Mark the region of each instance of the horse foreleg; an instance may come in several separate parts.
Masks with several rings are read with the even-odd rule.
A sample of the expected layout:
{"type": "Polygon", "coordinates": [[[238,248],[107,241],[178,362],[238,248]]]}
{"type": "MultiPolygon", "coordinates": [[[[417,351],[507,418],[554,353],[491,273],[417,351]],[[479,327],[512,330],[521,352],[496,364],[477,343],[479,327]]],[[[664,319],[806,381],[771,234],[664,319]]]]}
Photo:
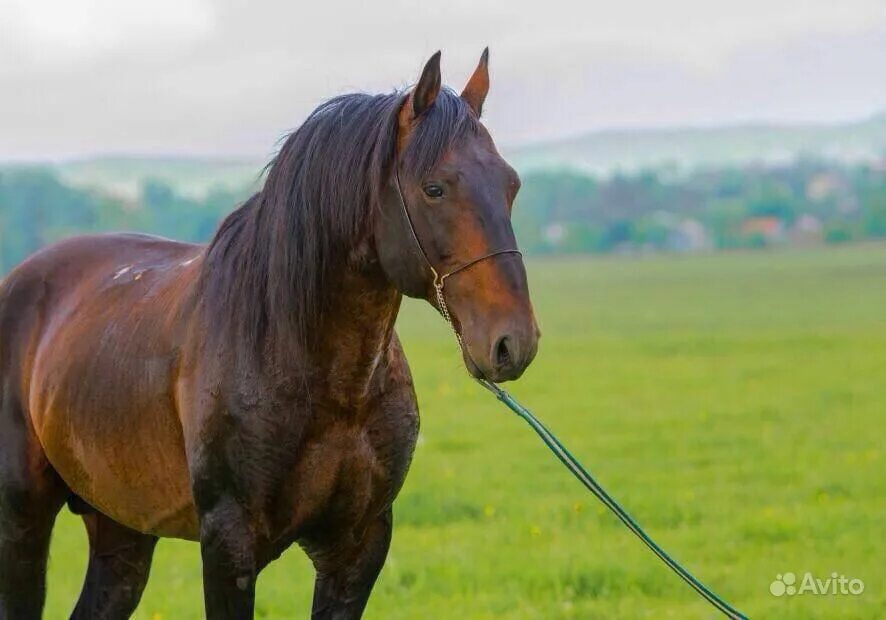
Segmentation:
{"type": "Polygon", "coordinates": [[[245,510],[232,497],[223,497],[207,510],[201,512],[201,551],[202,557],[205,606],[207,620],[248,620],[253,618],[256,575],[254,538],[245,510]]]}
{"type": "Polygon", "coordinates": [[[75,620],[111,620],[128,618],[136,609],[148,579],[151,562],[157,538],[130,529],[97,512],[91,512],[82,516],[87,529],[90,547],[89,563],[83,589],[71,618],[75,620]]]}
{"type": "Polygon", "coordinates": [[[335,547],[312,549],[310,554],[317,571],[315,583],[312,616],[313,620],[353,620],[361,617],[373,587],[385,561],[391,541],[392,525],[391,511],[390,509],[372,523],[359,543],[352,548],[342,549],[335,547]]]}

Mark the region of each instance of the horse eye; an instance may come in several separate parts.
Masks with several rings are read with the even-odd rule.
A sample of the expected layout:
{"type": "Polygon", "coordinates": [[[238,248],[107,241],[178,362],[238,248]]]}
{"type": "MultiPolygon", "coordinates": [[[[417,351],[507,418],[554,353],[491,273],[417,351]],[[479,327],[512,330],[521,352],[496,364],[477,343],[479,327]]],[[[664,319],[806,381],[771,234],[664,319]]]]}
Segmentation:
{"type": "Polygon", "coordinates": [[[430,198],[441,198],[444,193],[443,188],[438,185],[431,184],[423,186],[424,193],[430,198]]]}

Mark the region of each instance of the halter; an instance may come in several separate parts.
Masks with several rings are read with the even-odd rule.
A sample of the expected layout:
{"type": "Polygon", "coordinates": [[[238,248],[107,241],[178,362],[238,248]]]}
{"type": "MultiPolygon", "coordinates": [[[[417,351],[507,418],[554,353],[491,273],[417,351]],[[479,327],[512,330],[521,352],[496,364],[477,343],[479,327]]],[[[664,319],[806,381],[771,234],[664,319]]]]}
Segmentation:
{"type": "Polygon", "coordinates": [[[402,189],[399,174],[399,165],[395,163],[395,184],[400,203],[412,237],[432,275],[435,294],[439,309],[443,317],[452,329],[460,348],[464,354],[465,348],[461,335],[455,326],[444,297],[444,287],[446,279],[471,267],[487,259],[504,254],[516,254],[522,257],[522,253],[517,248],[509,248],[492,251],[478,257],[462,263],[442,274],[434,267],[417,234],[402,189]]]}

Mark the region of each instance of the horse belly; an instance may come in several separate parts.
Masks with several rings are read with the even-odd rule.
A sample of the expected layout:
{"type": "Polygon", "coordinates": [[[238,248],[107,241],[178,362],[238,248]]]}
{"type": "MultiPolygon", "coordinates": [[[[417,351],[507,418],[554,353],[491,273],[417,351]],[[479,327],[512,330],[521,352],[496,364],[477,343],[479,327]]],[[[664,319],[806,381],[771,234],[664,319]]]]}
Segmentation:
{"type": "Polygon", "coordinates": [[[130,528],[159,536],[198,539],[198,529],[181,426],[173,401],[170,374],[171,356],[143,350],[134,350],[132,341],[119,340],[119,349],[98,345],[103,339],[79,339],[60,334],[54,340],[52,350],[69,352],[69,356],[45,355],[38,358],[32,382],[30,409],[35,428],[50,462],[73,492],[98,510],[130,528]]]}

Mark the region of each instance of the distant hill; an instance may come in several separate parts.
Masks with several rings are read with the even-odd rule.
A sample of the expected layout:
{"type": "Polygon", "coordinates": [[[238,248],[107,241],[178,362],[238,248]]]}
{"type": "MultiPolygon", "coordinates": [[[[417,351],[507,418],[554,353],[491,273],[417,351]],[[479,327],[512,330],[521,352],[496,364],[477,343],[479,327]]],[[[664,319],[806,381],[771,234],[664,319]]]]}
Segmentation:
{"type": "Polygon", "coordinates": [[[517,169],[523,171],[566,167],[606,175],[619,170],[629,172],[645,168],[673,167],[679,170],[690,170],[695,168],[757,164],[769,165],[788,162],[803,156],[822,158],[841,162],[868,161],[886,156],[886,112],[865,121],[830,125],[792,125],[758,124],[705,128],[626,130],[601,131],[578,137],[518,147],[507,151],[507,156],[517,169]]]}
{"type": "Polygon", "coordinates": [[[237,191],[247,187],[257,187],[260,182],[260,176],[266,162],[246,159],[240,160],[209,159],[174,157],[144,157],[120,156],[67,161],[52,166],[65,182],[77,187],[96,187],[117,196],[128,198],[136,197],[143,182],[148,179],[159,180],[173,187],[178,193],[195,198],[201,198],[214,188],[237,191]]]}
{"type": "MultiPolygon", "coordinates": [[[[869,161],[886,156],[886,112],[865,121],[830,125],[794,125],[756,124],[725,127],[602,131],[567,139],[503,149],[505,155],[521,173],[540,169],[567,168],[603,175],[619,171],[630,172],[648,168],[666,168],[687,171],[697,168],[756,164],[769,165],[788,162],[802,156],[818,157],[840,162],[869,161]]],[[[68,161],[51,165],[64,181],[76,187],[95,187],[124,198],[135,198],[144,180],[151,179],[163,181],[183,195],[201,199],[214,187],[238,191],[246,187],[258,187],[265,161],[246,159],[215,160],[210,158],[109,156],[97,158],[68,161]]]]}

